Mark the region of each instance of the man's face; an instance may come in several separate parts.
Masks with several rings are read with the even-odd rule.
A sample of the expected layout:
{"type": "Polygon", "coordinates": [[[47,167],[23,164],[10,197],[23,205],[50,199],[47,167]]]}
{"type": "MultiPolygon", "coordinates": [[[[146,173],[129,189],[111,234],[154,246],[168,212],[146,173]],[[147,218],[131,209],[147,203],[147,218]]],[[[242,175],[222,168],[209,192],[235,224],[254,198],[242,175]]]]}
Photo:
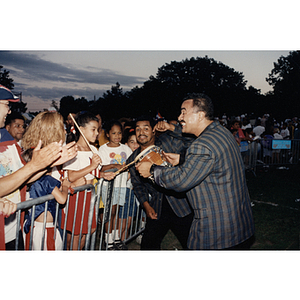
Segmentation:
{"type": "Polygon", "coordinates": [[[0,128],[4,127],[5,123],[6,116],[11,113],[9,105],[9,101],[5,100],[0,100],[0,128]]]}
{"type": "Polygon", "coordinates": [[[136,138],[138,143],[144,148],[154,145],[155,140],[155,136],[152,128],[149,121],[138,121],[136,124],[136,138]]]}
{"type": "Polygon", "coordinates": [[[199,118],[199,112],[195,112],[195,110],[193,106],[193,101],[194,100],[190,99],[189,100],[185,100],[182,104],[181,109],[181,113],[178,118],[179,121],[182,127],[182,132],[185,133],[195,134],[197,133],[199,118]]]}
{"type": "Polygon", "coordinates": [[[17,142],[22,139],[25,129],[25,125],[24,120],[20,119],[14,119],[12,123],[6,126],[7,131],[11,134],[11,135],[17,142]]]}

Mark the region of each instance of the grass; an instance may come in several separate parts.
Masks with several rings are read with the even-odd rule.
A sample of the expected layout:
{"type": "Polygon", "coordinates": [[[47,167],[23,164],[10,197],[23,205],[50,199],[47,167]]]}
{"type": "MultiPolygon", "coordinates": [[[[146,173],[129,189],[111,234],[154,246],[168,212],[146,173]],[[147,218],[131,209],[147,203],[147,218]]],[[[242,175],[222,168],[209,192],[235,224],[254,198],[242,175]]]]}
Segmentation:
{"type": "MultiPolygon", "coordinates": [[[[250,250],[300,250],[299,242],[300,236],[300,202],[294,201],[300,197],[300,184],[299,179],[300,169],[300,165],[295,166],[288,166],[289,169],[278,169],[275,167],[271,167],[266,171],[263,169],[256,169],[256,176],[251,172],[246,172],[247,183],[251,200],[255,204],[252,208],[255,225],[255,241],[250,250]]],[[[177,239],[170,230],[162,242],[162,250],[181,250],[181,247],[177,239]]],[[[140,246],[133,241],[128,247],[132,250],[138,250],[140,246]]]]}

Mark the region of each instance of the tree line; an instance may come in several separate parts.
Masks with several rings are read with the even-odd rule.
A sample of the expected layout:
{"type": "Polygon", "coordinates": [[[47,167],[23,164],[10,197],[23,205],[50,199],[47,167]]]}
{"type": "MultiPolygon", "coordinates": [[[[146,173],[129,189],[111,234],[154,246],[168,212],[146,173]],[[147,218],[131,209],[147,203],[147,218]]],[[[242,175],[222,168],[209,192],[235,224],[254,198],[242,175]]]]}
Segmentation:
{"type": "MultiPolygon", "coordinates": [[[[264,95],[259,90],[252,86],[246,87],[247,83],[242,72],[238,72],[224,64],[206,56],[187,59],[180,61],[174,61],[165,64],[158,69],[156,76],[152,76],[140,87],[136,86],[125,93],[118,82],[95,101],[89,101],[83,97],[76,99],[72,96],[65,96],[60,99],[59,111],[65,119],[69,112],[76,112],[85,110],[100,113],[104,120],[125,117],[134,117],[144,114],[155,116],[158,112],[167,119],[176,119],[179,113],[180,105],[183,98],[187,93],[198,92],[207,94],[213,101],[215,109],[215,116],[221,116],[225,113],[229,115],[239,115],[243,113],[253,113],[258,116],[267,113],[272,114],[278,118],[295,117],[299,112],[297,111],[299,96],[300,64],[300,51],[291,51],[287,57],[282,56],[276,61],[266,80],[274,90],[264,95]]],[[[0,83],[11,89],[13,88],[13,81],[9,76],[9,71],[5,70],[1,72],[2,66],[0,66],[0,83]]]]}

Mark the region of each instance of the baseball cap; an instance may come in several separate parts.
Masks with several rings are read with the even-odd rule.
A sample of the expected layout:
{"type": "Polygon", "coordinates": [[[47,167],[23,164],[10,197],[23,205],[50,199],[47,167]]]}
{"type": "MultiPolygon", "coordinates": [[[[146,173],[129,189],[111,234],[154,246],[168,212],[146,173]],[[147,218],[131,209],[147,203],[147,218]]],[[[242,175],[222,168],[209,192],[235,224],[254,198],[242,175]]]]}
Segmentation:
{"type": "Polygon", "coordinates": [[[10,90],[2,85],[0,85],[0,100],[6,100],[12,102],[17,102],[19,101],[19,97],[15,96],[10,90]]]}

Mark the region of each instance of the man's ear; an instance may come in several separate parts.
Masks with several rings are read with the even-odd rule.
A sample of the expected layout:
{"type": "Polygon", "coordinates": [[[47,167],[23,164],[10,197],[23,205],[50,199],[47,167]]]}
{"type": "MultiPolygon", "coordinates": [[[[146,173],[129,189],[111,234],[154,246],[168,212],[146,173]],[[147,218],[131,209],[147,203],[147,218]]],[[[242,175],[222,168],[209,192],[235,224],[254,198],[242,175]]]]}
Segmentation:
{"type": "Polygon", "coordinates": [[[200,111],[198,112],[199,116],[199,121],[202,121],[205,117],[205,112],[204,111],[200,111]]]}

